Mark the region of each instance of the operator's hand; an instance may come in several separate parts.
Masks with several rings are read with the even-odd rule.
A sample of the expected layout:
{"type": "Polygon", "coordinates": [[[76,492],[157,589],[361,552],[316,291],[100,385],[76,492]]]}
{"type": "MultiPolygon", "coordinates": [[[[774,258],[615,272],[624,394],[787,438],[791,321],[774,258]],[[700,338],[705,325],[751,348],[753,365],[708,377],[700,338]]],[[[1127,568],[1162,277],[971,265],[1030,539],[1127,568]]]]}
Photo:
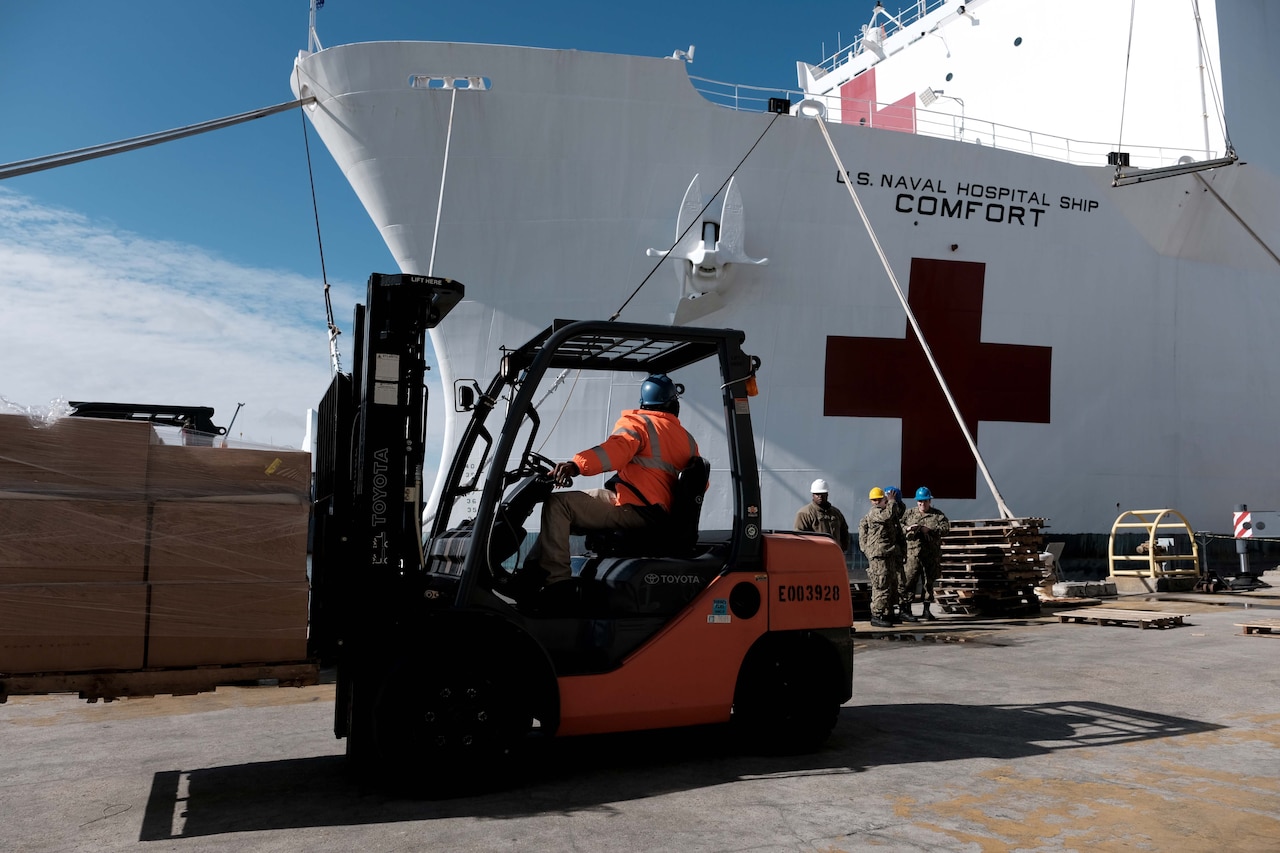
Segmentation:
{"type": "Polygon", "coordinates": [[[550,479],[558,486],[563,487],[571,485],[572,478],[580,474],[580,469],[573,460],[556,464],[549,474],[550,479]]]}

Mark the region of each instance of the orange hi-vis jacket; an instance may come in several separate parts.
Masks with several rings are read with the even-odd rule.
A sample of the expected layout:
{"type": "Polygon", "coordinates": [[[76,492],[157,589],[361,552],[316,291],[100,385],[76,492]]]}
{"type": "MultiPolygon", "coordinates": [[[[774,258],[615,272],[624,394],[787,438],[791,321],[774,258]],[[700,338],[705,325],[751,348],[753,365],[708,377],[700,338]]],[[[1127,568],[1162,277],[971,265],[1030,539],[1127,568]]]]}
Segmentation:
{"type": "Polygon", "coordinates": [[[673,488],[679,473],[699,451],[697,443],[681,424],[677,416],[661,411],[633,409],[623,411],[611,436],[601,444],[579,453],[572,459],[583,475],[590,476],[613,470],[617,472],[622,481],[616,485],[618,505],[645,505],[645,500],[670,511],[673,488]]]}

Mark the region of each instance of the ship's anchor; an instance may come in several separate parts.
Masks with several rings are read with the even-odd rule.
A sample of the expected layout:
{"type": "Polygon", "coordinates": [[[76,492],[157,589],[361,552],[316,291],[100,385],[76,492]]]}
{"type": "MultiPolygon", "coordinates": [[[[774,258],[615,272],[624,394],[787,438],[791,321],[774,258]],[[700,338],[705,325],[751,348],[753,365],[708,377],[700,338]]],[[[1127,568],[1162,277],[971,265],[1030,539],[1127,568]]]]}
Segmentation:
{"type": "Polygon", "coordinates": [[[736,264],[767,265],[768,258],[749,258],[744,251],[745,226],[743,205],[740,193],[732,177],[723,192],[723,201],[718,214],[703,199],[697,173],[686,190],[678,214],[676,228],[677,243],[669,250],[647,249],[648,257],[670,257],[681,291],[674,317],[675,324],[687,323],[719,309],[724,304],[723,297],[732,281],[732,266],[736,264]]]}

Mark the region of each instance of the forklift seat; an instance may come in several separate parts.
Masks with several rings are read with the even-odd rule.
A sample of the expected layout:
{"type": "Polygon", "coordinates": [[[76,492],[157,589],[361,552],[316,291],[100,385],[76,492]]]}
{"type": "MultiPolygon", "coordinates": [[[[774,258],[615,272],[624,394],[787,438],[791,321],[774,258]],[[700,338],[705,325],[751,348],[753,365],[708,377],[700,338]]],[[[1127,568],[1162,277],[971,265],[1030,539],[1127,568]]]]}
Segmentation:
{"type": "Polygon", "coordinates": [[[586,532],[586,548],[598,556],[667,557],[692,557],[696,551],[700,514],[710,472],[710,464],[704,457],[694,456],[679,473],[673,490],[671,511],[667,512],[660,507],[638,507],[649,520],[645,527],[629,530],[607,530],[586,532]]]}

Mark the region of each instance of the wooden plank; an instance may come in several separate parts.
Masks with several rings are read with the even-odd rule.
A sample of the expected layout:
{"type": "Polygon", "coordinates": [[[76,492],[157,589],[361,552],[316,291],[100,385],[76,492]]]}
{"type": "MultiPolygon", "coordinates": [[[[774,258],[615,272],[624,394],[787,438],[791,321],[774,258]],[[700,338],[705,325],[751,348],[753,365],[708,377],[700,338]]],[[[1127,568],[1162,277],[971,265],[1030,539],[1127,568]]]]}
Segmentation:
{"type": "Polygon", "coordinates": [[[305,686],[319,683],[319,667],[312,662],[290,662],[290,663],[200,667],[183,669],[20,675],[0,677],[0,704],[12,695],[39,695],[55,693],[78,693],[81,698],[93,702],[130,696],[185,695],[214,691],[218,686],[250,681],[275,680],[281,686],[305,686]]]}
{"type": "Polygon", "coordinates": [[[1267,636],[1280,638],[1280,619],[1263,619],[1262,618],[1242,623],[1235,623],[1237,626],[1242,628],[1242,635],[1249,636],[1267,636]]]}
{"type": "Polygon", "coordinates": [[[1099,625],[1135,625],[1143,630],[1150,627],[1164,628],[1182,625],[1184,619],[1188,614],[1106,608],[1090,608],[1066,613],[1058,613],[1061,623],[1075,622],[1099,625]]]}
{"type": "Polygon", "coordinates": [[[952,527],[997,527],[1028,526],[1043,527],[1046,519],[1037,517],[1028,517],[1024,518],[1000,519],[964,519],[951,521],[952,527]]]}

